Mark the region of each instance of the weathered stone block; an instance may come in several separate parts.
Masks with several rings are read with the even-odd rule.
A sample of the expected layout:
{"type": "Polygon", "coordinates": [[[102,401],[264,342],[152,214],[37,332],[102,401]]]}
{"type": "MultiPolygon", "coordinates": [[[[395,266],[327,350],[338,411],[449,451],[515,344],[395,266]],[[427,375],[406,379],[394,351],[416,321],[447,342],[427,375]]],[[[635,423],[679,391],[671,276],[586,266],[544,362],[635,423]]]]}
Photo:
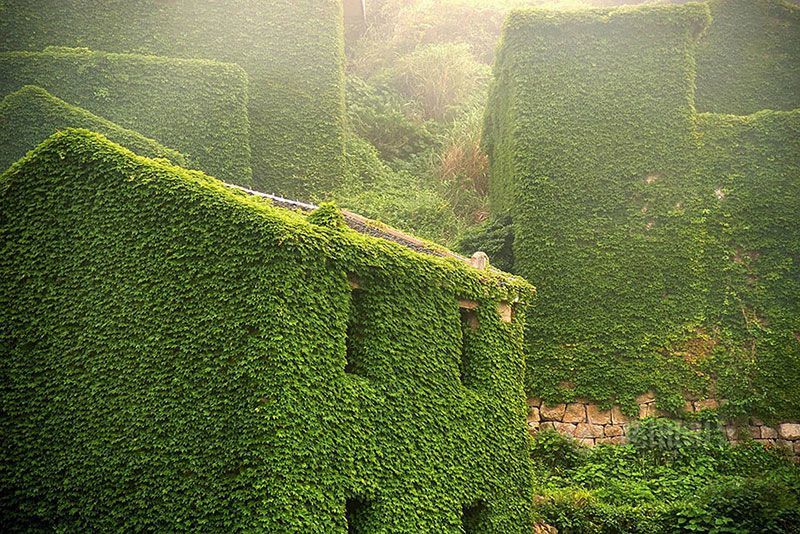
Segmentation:
{"type": "Polygon", "coordinates": [[[529,409],[528,416],[527,418],[528,422],[538,422],[541,420],[539,408],[537,407],[530,407],[529,409]]]}
{"type": "Polygon", "coordinates": [[[644,404],[649,403],[655,401],[655,395],[652,391],[648,391],[636,397],[637,404],[644,404]]]}
{"type": "Polygon", "coordinates": [[[575,436],[579,438],[599,438],[603,437],[603,428],[601,425],[597,425],[588,423],[579,423],[575,431],[575,436]]]}
{"type": "Polygon", "coordinates": [[[781,438],[788,440],[800,440],[800,424],[796,423],[781,423],[778,428],[778,432],[781,438]]]}
{"type": "Polygon", "coordinates": [[[528,429],[529,432],[533,434],[539,431],[540,427],[540,422],[528,421],[527,425],[528,429]]]}
{"type": "Polygon", "coordinates": [[[540,398],[535,397],[531,397],[526,400],[528,407],[536,407],[536,408],[540,407],[542,403],[540,398]]]}
{"type": "Polygon", "coordinates": [[[540,411],[541,419],[545,421],[560,421],[563,419],[566,409],[566,404],[557,404],[553,406],[549,406],[545,404],[541,404],[540,411]]]}
{"type": "Polygon", "coordinates": [[[598,424],[603,425],[612,423],[612,415],[610,410],[601,410],[597,405],[589,404],[586,409],[588,422],[594,424],[598,424]]]}
{"type": "Polygon", "coordinates": [[[558,432],[566,435],[570,435],[574,436],[576,431],[577,425],[570,423],[562,423],[554,422],[555,428],[558,432]]]}
{"type": "Polygon", "coordinates": [[[760,427],[760,437],[766,439],[773,439],[773,440],[778,438],[778,433],[776,429],[771,427],[765,426],[760,427]]]}
{"type": "Polygon", "coordinates": [[[686,400],[684,404],[684,411],[689,413],[694,412],[694,403],[691,401],[686,400]]]}
{"type": "Polygon", "coordinates": [[[725,430],[726,436],[729,441],[734,441],[738,439],[739,435],[738,428],[734,426],[730,425],[729,425],[724,428],[726,429],[725,430]]]}
{"type": "Polygon", "coordinates": [[[614,406],[611,411],[612,417],[612,423],[615,425],[619,425],[629,423],[630,419],[627,415],[623,414],[619,406],[614,406]]]}
{"type": "Polygon", "coordinates": [[[705,400],[695,401],[695,410],[698,411],[705,409],[718,409],[718,402],[714,399],[703,399],[705,400]]]}
{"type": "Polygon", "coordinates": [[[654,403],[647,404],[639,404],[639,420],[647,417],[654,417],[658,414],[654,403]]]}
{"type": "Polygon", "coordinates": [[[604,433],[605,437],[616,437],[624,435],[623,427],[619,425],[606,425],[604,428],[604,433]]]}
{"type": "Polygon", "coordinates": [[[613,437],[608,437],[595,439],[597,444],[607,444],[620,445],[625,443],[627,439],[623,436],[617,436],[613,437]]]}
{"type": "Polygon", "coordinates": [[[578,441],[582,444],[589,447],[594,447],[595,445],[595,440],[591,438],[579,438],[578,441]]]}
{"type": "Polygon", "coordinates": [[[556,430],[555,423],[553,422],[541,422],[539,426],[539,430],[541,431],[546,430],[556,430]]]}
{"type": "Polygon", "coordinates": [[[566,408],[563,419],[561,419],[565,422],[574,423],[584,423],[586,420],[586,408],[583,404],[575,403],[571,403],[566,406],[566,408]]]}

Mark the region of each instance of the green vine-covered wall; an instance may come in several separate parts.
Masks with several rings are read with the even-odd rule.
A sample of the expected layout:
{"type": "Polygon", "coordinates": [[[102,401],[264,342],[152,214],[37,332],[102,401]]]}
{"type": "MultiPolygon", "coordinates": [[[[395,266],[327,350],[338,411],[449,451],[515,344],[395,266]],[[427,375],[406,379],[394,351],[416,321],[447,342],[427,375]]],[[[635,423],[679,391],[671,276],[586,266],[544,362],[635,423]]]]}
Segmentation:
{"type": "Polygon", "coordinates": [[[58,132],[0,177],[0,323],[0,404],[0,433],[0,509],[6,526],[20,530],[243,530],[273,532],[347,532],[345,510],[355,532],[461,532],[463,523],[479,533],[530,532],[531,491],[525,425],[522,343],[525,306],[533,289],[522,280],[492,270],[476,271],[460,260],[421,255],[399,245],[351,231],[328,205],[309,217],[272,207],[267,200],[232,189],[207,175],[139,157],[87,130],[58,132]],[[512,322],[503,322],[497,304],[518,301],[512,322]],[[469,322],[460,318],[459,298],[478,304],[469,322]]]}
{"type": "Polygon", "coordinates": [[[704,365],[706,373],[715,378],[719,397],[731,400],[729,408],[733,414],[753,413],[782,418],[800,418],[800,227],[796,218],[800,210],[800,109],[789,112],[764,111],[748,116],[701,114],[697,117],[697,171],[705,189],[705,196],[713,199],[706,207],[714,246],[709,246],[706,260],[709,270],[707,323],[714,325],[714,334],[721,346],[704,365]]]}
{"type": "Polygon", "coordinates": [[[26,86],[18,91],[6,96],[0,103],[0,169],[4,170],[21,158],[29,151],[57,131],[69,128],[83,128],[101,133],[113,141],[126,147],[140,155],[153,158],[166,158],[178,165],[187,165],[183,155],[135,132],[121,127],[103,118],[71,105],[49,94],[45,90],[35,86],[26,86]]]}
{"type": "Polygon", "coordinates": [[[791,110],[800,107],[800,6],[787,0],[710,0],[709,5],[713,20],[705,35],[699,42],[696,54],[697,70],[696,104],[698,111],[746,115],[766,109],[777,110],[791,110]]]}
{"type": "MultiPolygon", "coordinates": [[[[332,190],[344,169],[344,63],[342,9],[341,0],[228,0],[221,2],[138,0],[110,0],[100,10],[88,0],[7,0],[0,3],[0,50],[38,50],[50,45],[85,46],[99,50],[142,53],[182,57],[198,57],[239,64],[247,73],[250,81],[249,92],[250,144],[253,160],[254,182],[258,189],[303,198],[332,190]]],[[[224,179],[217,169],[204,169],[224,179]]],[[[153,136],[171,147],[171,140],[153,136]]],[[[102,113],[87,106],[90,111],[102,113]]]]}
{"type": "Polygon", "coordinates": [[[565,13],[532,10],[515,12],[507,22],[495,70],[496,78],[486,118],[485,143],[491,158],[492,201],[495,212],[510,212],[514,221],[514,269],[539,287],[539,303],[528,317],[528,393],[554,403],[584,398],[609,406],[617,402],[636,412],[635,396],[654,390],[662,410],[681,411],[684,395],[724,398],[728,415],[751,414],[785,418],[800,417],[800,306],[797,288],[800,260],[794,251],[800,249],[796,225],[790,229],[799,207],[797,114],[768,112],[747,119],[694,114],[694,46],[710,20],[707,5],[690,4],[565,13]]]}
{"type": "Polygon", "coordinates": [[[251,184],[249,133],[247,107],[247,76],[238,66],[205,60],[188,60],[136,55],[94,52],[87,49],[50,48],[39,52],[16,52],[0,53],[0,95],[7,95],[26,85],[36,85],[63,100],[178,150],[186,156],[191,164],[225,180],[244,185],[251,184]]]}

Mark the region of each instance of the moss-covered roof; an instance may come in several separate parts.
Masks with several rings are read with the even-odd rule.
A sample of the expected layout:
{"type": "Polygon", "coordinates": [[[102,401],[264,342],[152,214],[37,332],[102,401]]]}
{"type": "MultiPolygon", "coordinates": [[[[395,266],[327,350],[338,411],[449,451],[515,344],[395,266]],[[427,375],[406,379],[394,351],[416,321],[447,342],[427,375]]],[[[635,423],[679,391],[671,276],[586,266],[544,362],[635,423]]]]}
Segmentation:
{"type": "MultiPolygon", "coordinates": [[[[287,199],[223,182],[196,170],[188,170],[164,160],[153,160],[137,155],[125,148],[110,141],[101,134],[81,129],[67,128],[43,142],[42,147],[56,143],[68,150],[111,152],[127,157],[154,170],[167,170],[175,176],[199,186],[204,194],[223,197],[256,214],[286,226],[286,230],[305,233],[308,225],[317,229],[317,226],[308,222],[310,217],[319,206],[287,199]]],[[[470,266],[468,259],[441,246],[410,235],[377,221],[369,219],[347,210],[340,210],[347,228],[339,229],[323,228],[324,232],[333,231],[348,244],[363,243],[373,254],[379,251],[391,254],[412,254],[415,260],[454,268],[461,273],[499,287],[504,287],[513,294],[512,299],[528,301],[535,290],[527,281],[494,268],[479,270],[470,266]]],[[[38,148],[8,169],[7,174],[13,174],[14,168],[37,156],[38,148]]],[[[312,233],[316,239],[322,239],[322,235],[312,233]]]]}

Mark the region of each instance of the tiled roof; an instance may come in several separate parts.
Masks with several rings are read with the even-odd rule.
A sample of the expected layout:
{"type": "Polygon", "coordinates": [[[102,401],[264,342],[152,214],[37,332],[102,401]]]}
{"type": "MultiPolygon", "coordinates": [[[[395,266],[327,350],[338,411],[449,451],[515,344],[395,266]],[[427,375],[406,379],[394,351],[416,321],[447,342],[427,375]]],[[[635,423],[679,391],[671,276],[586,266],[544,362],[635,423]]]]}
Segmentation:
{"type": "MultiPolygon", "coordinates": [[[[443,247],[438,247],[379,222],[367,218],[347,210],[341,210],[346,224],[352,229],[363,234],[394,242],[420,253],[443,257],[455,258],[470,264],[470,259],[447,250],[443,247]]],[[[305,213],[309,213],[318,208],[316,205],[288,199],[282,197],[248,189],[243,187],[231,184],[225,184],[228,186],[258,197],[269,199],[273,205],[284,209],[297,210],[305,213]]]]}

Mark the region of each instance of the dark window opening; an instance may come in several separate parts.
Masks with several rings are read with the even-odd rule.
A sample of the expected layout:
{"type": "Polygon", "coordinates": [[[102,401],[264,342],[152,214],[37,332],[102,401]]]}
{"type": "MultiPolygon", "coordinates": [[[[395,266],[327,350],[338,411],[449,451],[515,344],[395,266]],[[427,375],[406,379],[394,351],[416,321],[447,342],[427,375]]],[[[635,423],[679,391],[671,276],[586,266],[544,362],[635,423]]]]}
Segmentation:
{"type": "Polygon", "coordinates": [[[485,502],[479,500],[467,505],[462,508],[462,525],[463,531],[467,534],[476,534],[488,531],[489,526],[488,521],[489,511],[485,502]]]}
{"type": "Polygon", "coordinates": [[[364,292],[361,288],[354,287],[351,292],[350,307],[346,335],[346,359],[345,372],[352,374],[365,376],[365,366],[363,360],[364,318],[364,292]]]}
{"type": "Polygon", "coordinates": [[[473,372],[471,363],[473,358],[472,339],[478,329],[479,322],[476,310],[477,305],[468,307],[464,307],[463,300],[460,304],[461,334],[461,352],[459,366],[459,377],[462,385],[469,387],[472,382],[471,377],[474,373],[473,372]]]}
{"type": "Polygon", "coordinates": [[[345,514],[347,525],[347,530],[348,534],[361,534],[366,532],[366,526],[368,507],[368,502],[362,498],[357,497],[353,498],[347,499],[345,507],[345,514]]]}
{"type": "Polygon", "coordinates": [[[465,329],[473,332],[477,330],[479,325],[479,321],[477,315],[476,310],[464,308],[460,308],[460,311],[462,326],[465,329]]]}

